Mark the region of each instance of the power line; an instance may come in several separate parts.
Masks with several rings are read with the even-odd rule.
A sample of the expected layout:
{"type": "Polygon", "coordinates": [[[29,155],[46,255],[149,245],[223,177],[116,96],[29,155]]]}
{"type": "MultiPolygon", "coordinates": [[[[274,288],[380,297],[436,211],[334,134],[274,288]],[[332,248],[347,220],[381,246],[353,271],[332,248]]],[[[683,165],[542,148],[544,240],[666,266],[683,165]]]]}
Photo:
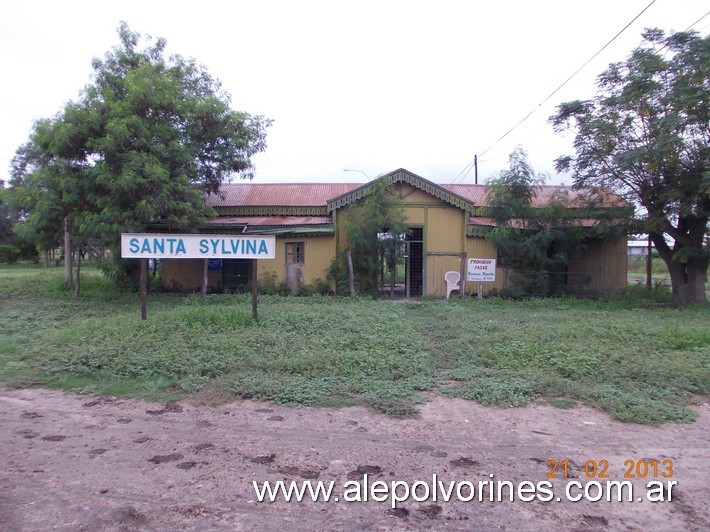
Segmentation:
{"type": "Polygon", "coordinates": [[[468,173],[469,173],[475,162],[475,158],[451,181],[451,185],[452,184],[463,174],[464,174],[464,179],[468,173]]]}
{"type": "Polygon", "coordinates": [[[688,26],[684,31],[688,31],[689,30],[694,26],[700,22],[709,15],[710,15],[710,11],[708,11],[697,20],[688,26]]]}
{"type": "MultiPolygon", "coordinates": [[[[591,62],[597,57],[640,17],[657,1],[653,0],[628,23],[613,37],[589,59],[553,91],[549,95],[518,122],[506,132],[497,140],[480,154],[482,156],[494,147],[529,118],[545,103],[560,90],[591,62]]],[[[461,179],[462,182],[470,171],[473,162],[467,165],[468,170],[461,179]]],[[[452,185],[461,174],[461,173],[452,181],[452,185]]]]}

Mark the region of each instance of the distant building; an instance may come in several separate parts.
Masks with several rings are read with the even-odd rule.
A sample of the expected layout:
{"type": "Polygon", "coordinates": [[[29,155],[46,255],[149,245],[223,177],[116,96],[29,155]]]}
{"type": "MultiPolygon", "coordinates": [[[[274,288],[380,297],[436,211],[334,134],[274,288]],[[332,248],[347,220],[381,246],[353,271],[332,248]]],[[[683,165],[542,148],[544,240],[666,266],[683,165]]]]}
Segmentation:
{"type": "MultiPolygon", "coordinates": [[[[642,240],[627,240],[627,251],[628,255],[641,255],[645,256],[648,252],[648,242],[647,238],[642,240]]],[[[656,249],[652,242],[651,245],[652,251],[656,249]]]]}

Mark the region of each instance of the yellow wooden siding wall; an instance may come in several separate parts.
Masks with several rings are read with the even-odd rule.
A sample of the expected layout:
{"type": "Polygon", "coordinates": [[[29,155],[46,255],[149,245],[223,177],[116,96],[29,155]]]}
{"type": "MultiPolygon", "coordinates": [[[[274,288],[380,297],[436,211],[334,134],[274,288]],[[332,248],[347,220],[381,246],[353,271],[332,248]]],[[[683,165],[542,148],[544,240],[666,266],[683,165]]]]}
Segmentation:
{"type": "Polygon", "coordinates": [[[326,279],[327,270],[335,256],[335,238],[331,235],[322,235],[324,236],[276,237],[276,258],[272,260],[258,260],[258,273],[259,277],[268,272],[273,272],[277,283],[285,280],[286,256],[286,243],[304,242],[304,284],[311,284],[316,279],[326,279]]]}
{"type": "Polygon", "coordinates": [[[463,237],[465,229],[463,211],[454,207],[446,208],[431,208],[427,209],[427,226],[425,239],[427,244],[426,249],[428,253],[437,252],[443,252],[460,254],[463,250],[463,237]]]}
{"type": "Polygon", "coordinates": [[[447,271],[460,271],[461,265],[460,256],[464,249],[465,237],[465,213],[459,209],[451,206],[429,207],[426,212],[427,222],[425,232],[426,278],[425,295],[432,296],[446,296],[446,283],[444,276],[447,271]]]}
{"type": "Polygon", "coordinates": [[[404,184],[398,189],[404,203],[407,224],[411,226],[424,226],[424,287],[424,295],[431,296],[446,296],[446,284],[444,276],[447,271],[460,270],[460,254],[463,250],[466,218],[464,213],[461,209],[452,206],[408,184],[404,184]]]}
{"type": "Polygon", "coordinates": [[[427,257],[427,296],[444,297],[446,294],[446,282],[444,277],[447,271],[460,271],[461,260],[460,256],[446,255],[431,255],[427,257]]]}
{"type": "MultiPolygon", "coordinates": [[[[285,280],[285,250],[287,242],[303,242],[305,262],[304,283],[311,284],[316,278],[325,279],[328,267],[335,255],[335,240],[333,236],[305,236],[301,237],[276,237],[276,258],[272,260],[262,259],[258,261],[258,273],[259,277],[268,272],[273,272],[277,283],[285,280]]],[[[203,259],[162,259],[161,264],[161,280],[164,288],[180,291],[197,291],[201,289],[203,276],[203,259]]],[[[219,290],[222,285],[222,271],[208,272],[208,285],[210,290],[219,290]]]]}
{"type": "Polygon", "coordinates": [[[426,207],[422,206],[406,206],[404,209],[405,218],[408,225],[413,226],[423,226],[425,222],[426,218],[426,207]]]}
{"type": "Polygon", "coordinates": [[[568,270],[568,285],[577,294],[589,293],[605,293],[622,290],[627,286],[628,261],[627,252],[627,243],[625,237],[614,240],[596,241],[590,242],[586,251],[578,258],[570,262],[568,270]]]}
{"type": "Polygon", "coordinates": [[[415,204],[442,206],[448,205],[439,199],[407,183],[402,183],[397,185],[394,190],[395,195],[399,196],[405,205],[417,205],[415,204]]]}

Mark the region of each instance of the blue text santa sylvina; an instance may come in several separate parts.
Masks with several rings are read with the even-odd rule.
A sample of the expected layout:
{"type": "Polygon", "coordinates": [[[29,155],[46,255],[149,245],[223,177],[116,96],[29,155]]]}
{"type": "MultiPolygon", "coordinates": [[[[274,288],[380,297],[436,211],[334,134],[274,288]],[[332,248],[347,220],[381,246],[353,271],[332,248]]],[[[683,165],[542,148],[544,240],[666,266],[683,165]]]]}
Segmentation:
{"type": "MultiPolygon", "coordinates": [[[[267,242],[262,238],[222,237],[220,238],[203,238],[199,240],[197,249],[198,253],[205,256],[216,255],[256,256],[269,254],[267,242]]],[[[128,239],[128,246],[130,253],[151,255],[166,254],[178,256],[188,254],[184,238],[171,236],[159,237],[135,237],[128,239]]]]}

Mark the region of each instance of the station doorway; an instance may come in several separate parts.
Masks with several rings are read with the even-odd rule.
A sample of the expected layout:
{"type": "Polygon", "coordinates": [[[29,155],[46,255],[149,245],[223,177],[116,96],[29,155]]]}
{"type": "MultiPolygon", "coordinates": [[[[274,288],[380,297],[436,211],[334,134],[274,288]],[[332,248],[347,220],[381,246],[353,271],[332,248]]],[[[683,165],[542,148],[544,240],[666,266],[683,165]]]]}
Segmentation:
{"type": "Polygon", "coordinates": [[[378,289],[380,297],[392,299],[402,299],[421,296],[423,292],[423,228],[412,227],[406,234],[393,236],[389,233],[379,233],[378,238],[382,244],[378,289]]]}
{"type": "Polygon", "coordinates": [[[251,261],[240,259],[222,259],[222,287],[225,292],[247,292],[249,288],[251,279],[251,261]]]}

